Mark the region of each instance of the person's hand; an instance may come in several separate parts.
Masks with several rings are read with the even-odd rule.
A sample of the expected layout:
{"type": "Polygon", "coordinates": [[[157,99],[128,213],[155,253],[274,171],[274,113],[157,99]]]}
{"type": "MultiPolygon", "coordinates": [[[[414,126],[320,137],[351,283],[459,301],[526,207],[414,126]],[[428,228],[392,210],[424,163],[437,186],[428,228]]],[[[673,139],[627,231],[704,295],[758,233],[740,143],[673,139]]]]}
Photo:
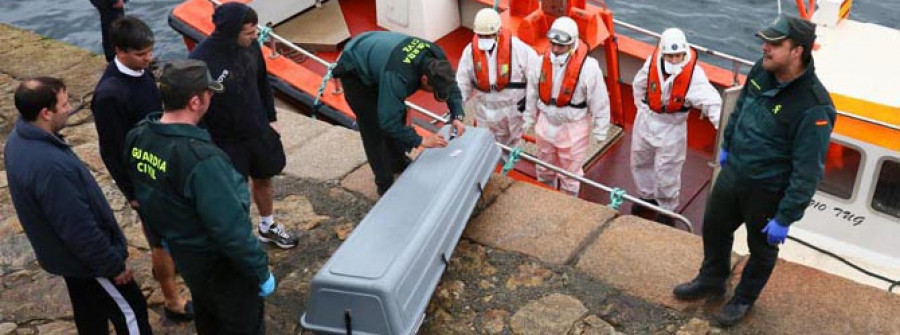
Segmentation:
{"type": "Polygon", "coordinates": [[[465,125],[461,120],[455,119],[452,123],[452,125],[456,131],[457,132],[456,137],[460,137],[464,134],[465,130],[465,125]]]}
{"type": "Polygon", "coordinates": [[[115,285],[123,285],[129,283],[133,278],[133,273],[131,269],[126,266],[125,270],[112,279],[115,285]]]}
{"type": "Polygon", "coordinates": [[[277,134],[281,135],[280,133],[280,129],[279,129],[277,121],[270,122],[270,126],[277,134]]]}
{"type": "Polygon", "coordinates": [[[259,295],[260,297],[264,297],[268,296],[273,293],[276,287],[276,283],[274,275],[270,272],[268,278],[264,283],[260,284],[260,290],[259,295]]]}
{"type": "Polygon", "coordinates": [[[124,0],[118,0],[117,2],[112,5],[112,9],[113,8],[117,9],[124,8],[124,0]]]}
{"type": "Polygon", "coordinates": [[[723,167],[724,167],[727,161],[728,153],[728,151],[724,149],[721,149],[718,157],[719,165],[723,167]]]}
{"type": "Polygon", "coordinates": [[[789,231],[789,226],[784,226],[779,223],[774,219],[771,219],[768,224],[760,231],[767,234],[767,242],[771,245],[783,244],[784,243],[789,231]]]}
{"type": "Polygon", "coordinates": [[[421,146],[427,148],[442,148],[447,146],[448,142],[441,135],[435,134],[429,134],[422,138],[421,146]]]}
{"type": "Polygon", "coordinates": [[[139,202],[136,200],[130,200],[129,203],[130,207],[135,210],[139,208],[140,206],[139,202]]]}

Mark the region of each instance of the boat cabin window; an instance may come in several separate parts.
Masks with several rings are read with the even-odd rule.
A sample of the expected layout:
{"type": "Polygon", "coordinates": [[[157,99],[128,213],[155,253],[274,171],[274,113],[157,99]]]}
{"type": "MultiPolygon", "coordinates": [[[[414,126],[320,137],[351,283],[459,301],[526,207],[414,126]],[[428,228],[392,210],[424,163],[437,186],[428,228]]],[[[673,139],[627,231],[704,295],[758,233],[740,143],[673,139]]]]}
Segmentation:
{"type": "Polygon", "coordinates": [[[881,164],[880,171],[877,178],[874,194],[871,205],[875,210],[895,217],[900,218],[900,161],[892,160],[884,160],[881,164]]]}
{"type": "Polygon", "coordinates": [[[832,141],[829,146],[825,161],[824,177],[818,188],[821,191],[845,199],[850,199],[854,191],[858,173],[860,168],[861,156],[860,151],[852,147],[848,146],[832,141]]]}

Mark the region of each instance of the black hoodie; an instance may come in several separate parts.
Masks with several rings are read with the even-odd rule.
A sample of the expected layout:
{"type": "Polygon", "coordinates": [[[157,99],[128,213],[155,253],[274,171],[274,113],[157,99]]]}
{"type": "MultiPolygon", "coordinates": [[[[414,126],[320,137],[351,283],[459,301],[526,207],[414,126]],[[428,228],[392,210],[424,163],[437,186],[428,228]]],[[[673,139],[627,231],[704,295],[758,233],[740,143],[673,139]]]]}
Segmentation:
{"type": "Polygon", "coordinates": [[[210,132],[214,141],[219,143],[238,141],[258,136],[270,122],[276,121],[272,89],[268,81],[267,70],[260,46],[254,42],[248,47],[240,47],[237,43],[237,37],[242,27],[242,23],[250,7],[240,3],[228,3],[217,7],[212,18],[216,28],[212,35],[204,40],[190,53],[189,57],[205,61],[213,78],[224,85],[226,92],[213,95],[211,106],[203,121],[210,132]]]}

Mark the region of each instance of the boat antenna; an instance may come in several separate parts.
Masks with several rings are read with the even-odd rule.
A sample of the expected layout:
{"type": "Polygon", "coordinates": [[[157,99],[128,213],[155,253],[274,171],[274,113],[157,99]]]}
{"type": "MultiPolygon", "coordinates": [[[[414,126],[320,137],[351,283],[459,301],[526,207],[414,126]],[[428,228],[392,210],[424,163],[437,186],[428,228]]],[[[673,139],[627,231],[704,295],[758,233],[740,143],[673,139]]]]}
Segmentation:
{"type": "Polygon", "coordinates": [[[498,11],[499,4],[500,0],[494,0],[493,9],[494,11],[498,11]]]}
{"type": "Polygon", "coordinates": [[[776,0],[778,7],[777,5],[778,11],[778,15],[779,17],[782,13],[782,7],[781,0],[776,0]]]}

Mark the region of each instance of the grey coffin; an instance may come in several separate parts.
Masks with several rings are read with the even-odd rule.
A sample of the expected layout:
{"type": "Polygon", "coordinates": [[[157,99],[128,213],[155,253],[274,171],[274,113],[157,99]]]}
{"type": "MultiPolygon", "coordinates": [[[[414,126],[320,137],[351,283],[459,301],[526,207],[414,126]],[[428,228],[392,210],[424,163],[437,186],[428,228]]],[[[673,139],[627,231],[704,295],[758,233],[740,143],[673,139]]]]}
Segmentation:
{"type": "MultiPolygon", "coordinates": [[[[302,328],[323,333],[347,333],[348,319],[354,334],[411,334],[417,331],[424,317],[424,311],[465,227],[486,183],[490,177],[500,156],[500,150],[494,143],[494,136],[485,128],[468,128],[463,136],[450,141],[449,147],[438,149],[427,149],[414,161],[370,211],[312,280],[307,308],[301,319],[302,328]]],[[[440,131],[446,137],[448,126],[440,131]]]]}

